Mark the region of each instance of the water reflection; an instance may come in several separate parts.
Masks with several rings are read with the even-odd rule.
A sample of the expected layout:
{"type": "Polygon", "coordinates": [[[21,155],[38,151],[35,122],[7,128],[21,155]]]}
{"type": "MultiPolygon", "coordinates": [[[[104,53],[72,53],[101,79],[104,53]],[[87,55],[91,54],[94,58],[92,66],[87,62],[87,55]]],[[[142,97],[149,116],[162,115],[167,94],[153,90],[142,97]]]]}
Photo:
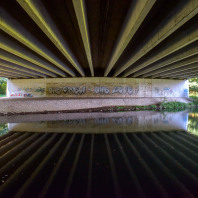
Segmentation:
{"type": "Polygon", "coordinates": [[[31,115],[0,117],[1,127],[1,133],[5,133],[0,138],[0,197],[9,198],[27,198],[54,198],[60,197],[85,198],[103,198],[154,197],[198,197],[198,137],[192,135],[186,131],[196,133],[198,126],[197,121],[197,114],[188,111],[171,113],[153,112],[145,111],[143,112],[96,113],[65,114],[31,115]],[[10,132],[6,133],[8,129],[10,132]]]}
{"type": "MultiPolygon", "coordinates": [[[[102,133],[115,133],[142,132],[168,131],[187,131],[188,117],[188,111],[178,112],[164,112],[144,111],[142,112],[130,112],[108,113],[91,113],[69,114],[33,115],[13,116],[8,118],[8,126],[9,131],[17,132],[23,132],[21,131],[30,132],[53,132],[76,133],[95,133],[93,134],[102,133]]],[[[0,118],[2,122],[7,120],[2,120],[6,118],[0,118]]]]}
{"type": "Polygon", "coordinates": [[[194,112],[190,112],[192,113],[189,113],[188,122],[188,132],[189,132],[195,135],[198,135],[198,113],[194,112]]]}

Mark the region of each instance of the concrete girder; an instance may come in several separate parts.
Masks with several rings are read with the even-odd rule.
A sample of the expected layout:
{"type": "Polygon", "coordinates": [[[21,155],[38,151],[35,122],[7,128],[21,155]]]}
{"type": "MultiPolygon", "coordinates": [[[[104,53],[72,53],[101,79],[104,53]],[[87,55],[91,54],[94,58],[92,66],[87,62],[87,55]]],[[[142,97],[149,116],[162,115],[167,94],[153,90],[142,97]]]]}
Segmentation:
{"type": "Polygon", "coordinates": [[[15,64],[5,61],[1,59],[0,60],[0,65],[1,65],[8,68],[13,69],[13,68],[19,71],[25,72],[31,74],[36,75],[40,77],[45,77],[47,76],[38,72],[36,72],[32,70],[25,68],[15,64]]]}
{"type": "Polygon", "coordinates": [[[127,77],[127,76],[132,74],[148,66],[165,57],[181,49],[194,42],[198,40],[198,24],[196,24],[192,27],[191,27],[178,36],[176,36],[171,40],[164,46],[159,49],[154,55],[149,56],[143,63],[131,70],[124,74],[123,77],[127,77]]]}
{"type": "Polygon", "coordinates": [[[142,76],[145,77],[154,76],[160,73],[167,72],[165,71],[170,71],[170,72],[175,69],[185,66],[187,67],[187,66],[191,64],[196,63],[198,62],[198,55],[193,56],[191,57],[177,62],[165,67],[166,68],[162,68],[152,72],[148,73],[142,76]]]}
{"type": "Polygon", "coordinates": [[[10,39],[1,34],[0,37],[0,49],[2,49],[19,57],[36,65],[40,67],[50,71],[61,76],[62,77],[66,77],[65,73],[60,69],[52,65],[48,62],[36,55],[28,48],[24,47],[14,40],[15,39],[11,40],[10,39]]]}
{"type": "Polygon", "coordinates": [[[104,77],[105,76],[107,76],[127,46],[134,35],[151,9],[155,3],[157,1],[155,0],[141,0],[137,1],[132,1],[131,6],[125,20],[123,28],[122,28],[112,54],[108,65],[105,71],[104,77]]]}
{"type": "Polygon", "coordinates": [[[21,59],[21,58],[10,53],[0,49],[0,58],[4,60],[18,65],[26,68],[31,69],[35,71],[39,72],[43,74],[45,74],[52,77],[54,77],[58,76],[53,73],[47,70],[37,66],[23,59],[21,59]]]}
{"type": "MultiPolygon", "coordinates": [[[[186,76],[187,78],[187,76],[196,75],[198,74],[198,70],[192,70],[194,71],[184,72],[186,73],[182,72],[178,73],[177,75],[173,75],[169,74],[168,77],[170,78],[175,77],[179,78],[177,77],[182,77],[186,76]]],[[[162,77],[166,77],[167,78],[166,76],[160,76],[160,75],[154,78],[162,77]]]]}
{"type": "Polygon", "coordinates": [[[186,67],[184,66],[178,69],[174,69],[169,71],[170,72],[165,72],[151,76],[154,78],[156,78],[158,76],[167,76],[168,77],[170,75],[179,73],[187,70],[188,72],[190,69],[194,69],[198,68],[198,59],[197,62],[193,64],[190,64],[186,67]]]}
{"type": "Polygon", "coordinates": [[[86,7],[84,0],[72,0],[76,16],[78,23],[79,28],[81,33],[81,35],[83,42],[89,65],[92,77],[93,75],[94,77],[94,72],[92,58],[91,49],[90,40],[88,24],[87,20],[86,7]]]}
{"type": "Polygon", "coordinates": [[[7,77],[14,78],[29,78],[29,77],[22,75],[15,74],[11,72],[7,72],[3,71],[5,72],[1,71],[0,72],[0,76],[5,75],[3,76],[7,76],[6,79],[7,77]]]}
{"type": "MultiPolygon", "coordinates": [[[[123,65],[115,72],[114,76],[117,76],[135,63],[146,54],[159,44],[169,36],[177,30],[194,16],[198,13],[198,1],[196,0],[190,0],[188,1],[182,1],[179,6],[164,19],[160,25],[142,45],[132,54],[127,62],[123,65]]],[[[128,76],[133,73],[138,71],[139,70],[152,63],[155,62],[152,58],[152,61],[147,61],[140,65],[139,65],[125,74],[124,77],[128,76]]],[[[159,56],[158,60],[161,58],[165,57],[165,53],[164,55],[159,56]]],[[[171,54],[167,52],[166,54],[171,54]]]]}
{"type": "Polygon", "coordinates": [[[184,59],[195,55],[198,54],[198,43],[196,42],[192,44],[194,45],[190,45],[186,47],[184,48],[186,49],[182,49],[177,52],[173,54],[172,54],[166,58],[161,60],[156,63],[152,64],[151,67],[148,68],[143,70],[143,71],[136,72],[133,76],[134,77],[138,77],[142,75],[144,76],[142,77],[147,77],[147,73],[149,73],[153,71],[169,65],[177,62],[184,59]]]}
{"type": "MultiPolygon", "coordinates": [[[[60,51],[74,67],[82,76],[86,76],[82,68],[73,54],[68,45],[60,33],[55,24],[49,15],[45,7],[40,0],[16,0],[32,19],[40,28],[47,36],[60,51]]],[[[68,73],[73,76],[74,76],[74,74],[68,67],[66,73],[70,72],[68,73]]]]}
{"type": "Polygon", "coordinates": [[[2,8],[0,8],[0,29],[1,29],[8,34],[38,54],[50,62],[55,65],[59,68],[67,73],[72,76],[75,76],[74,72],[59,59],[49,50],[38,40],[29,32],[17,21],[13,18],[2,8]]]}
{"type": "Polygon", "coordinates": [[[172,76],[169,75],[168,77],[164,76],[159,77],[155,78],[152,79],[186,79],[193,78],[198,76],[198,72],[195,73],[194,71],[193,74],[186,74],[188,75],[184,74],[181,74],[177,76],[174,76],[170,75],[172,76]]]}
{"type": "Polygon", "coordinates": [[[13,79],[17,79],[17,77],[13,77],[9,75],[0,73],[1,77],[4,78],[13,79]]]}
{"type": "MultiPolygon", "coordinates": [[[[28,77],[37,78],[38,76],[31,74],[30,74],[16,70],[17,69],[12,69],[11,72],[14,74],[27,76],[28,77]]],[[[0,64],[0,71],[10,72],[10,70],[10,69],[5,67],[0,64]]]]}

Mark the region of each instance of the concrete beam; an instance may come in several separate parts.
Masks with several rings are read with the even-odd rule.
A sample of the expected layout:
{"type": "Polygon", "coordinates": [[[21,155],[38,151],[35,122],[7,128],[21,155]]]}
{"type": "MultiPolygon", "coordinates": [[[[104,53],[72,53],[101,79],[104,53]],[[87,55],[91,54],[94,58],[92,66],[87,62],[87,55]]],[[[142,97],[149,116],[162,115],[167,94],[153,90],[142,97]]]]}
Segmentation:
{"type": "Polygon", "coordinates": [[[2,8],[0,8],[0,29],[1,29],[8,34],[38,54],[50,62],[55,65],[59,68],[67,73],[72,76],[75,76],[74,72],[59,59],[49,50],[38,40],[28,31],[18,22],[13,18],[2,8]]]}
{"type": "MultiPolygon", "coordinates": [[[[17,0],[17,1],[28,14],[40,28],[47,36],[60,51],[68,60],[74,67],[82,76],[85,76],[84,72],[82,68],[73,54],[70,49],[68,45],[60,33],[55,24],[49,15],[45,7],[40,0],[17,0]]],[[[70,70],[70,74],[71,76],[71,72],[70,70]]]]}
{"type": "Polygon", "coordinates": [[[5,67],[0,64],[0,71],[5,72],[12,72],[14,74],[25,76],[33,78],[38,78],[38,74],[37,76],[32,74],[30,74],[16,70],[17,69],[13,69],[11,70],[5,67]]]}
{"type": "Polygon", "coordinates": [[[163,72],[159,74],[153,75],[151,76],[154,78],[158,77],[159,76],[168,76],[173,74],[176,75],[178,73],[184,72],[185,73],[184,71],[188,71],[187,72],[191,70],[192,71],[191,69],[197,69],[198,67],[198,60],[197,63],[191,64],[186,67],[187,66],[182,67],[178,69],[174,69],[169,71],[170,72],[163,72]]]}
{"type": "Polygon", "coordinates": [[[31,69],[38,72],[45,74],[52,77],[56,77],[58,76],[53,73],[49,71],[39,67],[16,56],[5,51],[0,49],[0,58],[4,60],[18,65],[26,68],[31,69]]]}
{"type": "MultiPolygon", "coordinates": [[[[163,76],[159,76],[161,75],[154,77],[157,78],[161,77],[166,78],[174,78],[172,77],[177,78],[182,77],[186,76],[184,77],[197,76],[198,78],[198,70],[194,70],[194,69],[191,71],[183,73],[185,72],[182,72],[182,71],[176,74],[172,74],[174,75],[170,74],[167,76],[168,75],[163,76]]],[[[153,76],[152,78],[154,78],[153,76]]]]}
{"type": "Polygon", "coordinates": [[[163,58],[177,51],[198,40],[198,24],[195,24],[195,25],[191,27],[182,33],[175,37],[163,46],[153,55],[152,55],[148,58],[144,62],[133,69],[130,70],[123,75],[125,77],[134,73],[146,67],[163,58]]]}
{"type": "Polygon", "coordinates": [[[39,56],[38,56],[28,48],[19,44],[16,40],[9,38],[2,34],[0,34],[0,49],[2,49],[21,58],[34,64],[40,67],[50,71],[61,76],[62,77],[66,77],[66,74],[60,69],[46,61],[39,56]]]}
{"type": "Polygon", "coordinates": [[[194,63],[197,63],[198,61],[198,55],[193,56],[191,57],[177,62],[165,67],[166,68],[162,68],[155,71],[153,71],[142,76],[145,77],[154,76],[160,73],[162,73],[168,71],[169,71],[171,74],[172,70],[176,69],[180,69],[180,67],[186,66],[187,68],[189,64],[190,65],[194,63]]]}
{"type": "MultiPolygon", "coordinates": [[[[171,12],[162,22],[145,42],[130,56],[128,61],[123,65],[115,72],[114,76],[117,76],[135,63],[141,58],[155,47],[158,45],[169,36],[172,34],[188,21],[194,16],[198,13],[198,1],[196,0],[190,0],[188,1],[181,1],[180,5],[177,6],[174,11],[171,12]]],[[[155,58],[150,61],[146,61],[146,63],[144,63],[131,70],[124,75],[124,77],[128,76],[133,73],[143,68],[149,64],[153,63],[156,58],[158,57],[154,56],[155,58]]],[[[159,55],[159,56],[158,60],[163,57],[167,56],[167,54],[173,53],[170,48],[167,52],[159,55]]],[[[179,46],[177,50],[181,48],[179,46]]],[[[181,45],[184,47],[185,44],[181,45]]]]}
{"type": "Polygon", "coordinates": [[[186,58],[191,57],[197,54],[198,54],[198,42],[196,42],[192,44],[194,45],[190,45],[182,49],[177,52],[172,54],[165,58],[149,66],[149,68],[147,68],[142,71],[137,72],[132,75],[134,77],[138,77],[142,75],[145,77],[147,76],[147,74],[153,71],[164,67],[177,62],[186,58]]]}
{"type": "Polygon", "coordinates": [[[1,77],[12,78],[29,78],[29,77],[21,75],[15,74],[11,72],[0,71],[0,75],[1,77]]]}
{"type": "Polygon", "coordinates": [[[90,40],[89,33],[88,23],[87,21],[86,6],[84,0],[72,0],[74,8],[78,23],[80,31],[84,46],[87,57],[87,58],[89,65],[92,77],[93,75],[94,77],[94,72],[92,59],[91,50],[90,40]]]}
{"type": "Polygon", "coordinates": [[[120,32],[120,34],[117,41],[112,53],[111,56],[109,63],[105,71],[105,72],[104,76],[107,76],[127,46],[142,23],[149,12],[153,6],[155,4],[156,0],[135,0],[137,1],[132,1],[131,6],[125,20],[124,25],[120,32]]]}
{"type": "Polygon", "coordinates": [[[25,72],[31,74],[36,75],[40,77],[45,77],[47,76],[38,72],[36,72],[32,70],[25,68],[15,64],[5,61],[1,59],[0,60],[0,65],[6,67],[6,68],[15,69],[19,71],[25,72]]]}

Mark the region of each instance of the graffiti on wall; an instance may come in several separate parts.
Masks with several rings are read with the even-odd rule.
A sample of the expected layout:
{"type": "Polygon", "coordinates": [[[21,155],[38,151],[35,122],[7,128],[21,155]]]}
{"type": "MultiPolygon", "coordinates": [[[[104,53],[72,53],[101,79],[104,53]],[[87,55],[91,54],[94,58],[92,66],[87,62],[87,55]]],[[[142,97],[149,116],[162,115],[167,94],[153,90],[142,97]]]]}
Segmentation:
{"type": "Polygon", "coordinates": [[[122,94],[127,95],[125,94],[132,95],[137,95],[139,91],[139,87],[136,86],[135,88],[128,86],[116,86],[112,88],[112,87],[103,86],[99,86],[95,87],[92,89],[89,88],[89,90],[86,86],[78,87],[69,87],[63,86],[65,87],[49,87],[48,90],[48,94],[51,95],[51,94],[58,95],[64,94],[77,95],[81,95],[89,93],[96,94],[101,94],[106,95],[113,94],[117,94],[121,95],[122,94]]]}
{"type": "Polygon", "coordinates": [[[10,94],[10,97],[23,97],[23,94],[21,93],[14,93],[10,94]]]}
{"type": "Polygon", "coordinates": [[[31,88],[27,87],[21,88],[20,87],[15,90],[9,90],[10,94],[10,97],[33,97],[34,95],[39,96],[45,95],[45,93],[46,89],[41,87],[35,87],[31,88]]]}
{"type": "Polygon", "coordinates": [[[25,94],[24,93],[24,97],[29,97],[27,98],[33,97],[33,95],[29,93],[25,94]]]}
{"type": "Polygon", "coordinates": [[[143,96],[146,97],[151,97],[152,95],[152,85],[149,81],[149,83],[145,83],[142,88],[143,90],[143,96]]]}
{"type": "Polygon", "coordinates": [[[86,87],[82,86],[84,87],[62,87],[48,88],[48,93],[50,94],[54,94],[59,95],[63,93],[66,94],[68,94],[81,95],[86,93],[86,87]]]}
{"type": "Polygon", "coordinates": [[[129,97],[180,97],[178,96],[184,97],[188,97],[188,89],[183,88],[184,86],[177,86],[173,84],[166,83],[164,86],[162,82],[147,80],[141,81],[138,80],[134,81],[124,80],[123,82],[119,80],[117,81],[115,80],[111,82],[90,82],[92,81],[82,83],[73,81],[67,83],[63,81],[59,82],[58,81],[54,83],[50,81],[46,83],[37,83],[29,84],[31,83],[26,84],[18,83],[11,85],[13,86],[8,86],[9,95],[12,97],[37,97],[48,96],[53,97],[51,96],[65,97],[63,96],[70,97],[129,97]]]}
{"type": "Polygon", "coordinates": [[[154,88],[154,92],[157,96],[162,97],[176,97],[176,95],[174,91],[170,88],[166,87],[162,88],[156,87],[154,88]]]}
{"type": "Polygon", "coordinates": [[[188,89],[184,89],[184,97],[188,97],[189,90],[188,89]]]}
{"type": "Polygon", "coordinates": [[[114,87],[112,91],[112,94],[117,93],[122,94],[137,95],[139,91],[139,87],[132,88],[134,87],[125,86],[127,87],[114,87]]]}
{"type": "Polygon", "coordinates": [[[35,93],[33,92],[37,93],[41,93],[41,94],[45,93],[45,88],[38,87],[36,88],[24,88],[24,91],[27,93],[35,93]]]}

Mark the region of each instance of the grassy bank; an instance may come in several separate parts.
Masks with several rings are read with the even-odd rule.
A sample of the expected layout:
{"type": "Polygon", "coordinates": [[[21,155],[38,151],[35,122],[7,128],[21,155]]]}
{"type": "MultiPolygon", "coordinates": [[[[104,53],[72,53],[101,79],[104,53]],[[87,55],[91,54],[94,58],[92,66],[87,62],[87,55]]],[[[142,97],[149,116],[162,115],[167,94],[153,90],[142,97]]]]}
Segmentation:
{"type": "MultiPolygon", "coordinates": [[[[118,111],[131,111],[148,110],[155,110],[159,111],[161,110],[174,111],[178,111],[185,110],[185,109],[198,107],[198,96],[196,99],[195,97],[191,103],[190,103],[174,102],[163,102],[159,104],[146,106],[117,106],[116,109],[118,111]]],[[[114,109],[113,109],[114,111],[116,110],[114,109]]]]}

